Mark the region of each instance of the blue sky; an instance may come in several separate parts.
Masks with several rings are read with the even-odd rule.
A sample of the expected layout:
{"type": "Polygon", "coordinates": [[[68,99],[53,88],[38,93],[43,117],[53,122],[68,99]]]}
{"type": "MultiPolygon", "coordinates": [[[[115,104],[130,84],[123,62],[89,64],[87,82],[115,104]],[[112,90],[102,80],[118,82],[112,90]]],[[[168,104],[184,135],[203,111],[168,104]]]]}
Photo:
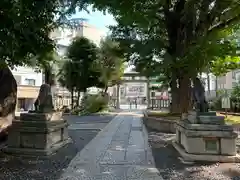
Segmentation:
{"type": "Polygon", "coordinates": [[[116,24],[116,22],[111,14],[108,14],[108,12],[105,16],[102,12],[98,11],[93,12],[91,8],[89,8],[90,13],[88,13],[85,11],[77,12],[74,16],[73,14],[72,18],[84,18],[88,19],[88,23],[95,26],[100,29],[106,33],[109,31],[107,26],[116,24]]]}

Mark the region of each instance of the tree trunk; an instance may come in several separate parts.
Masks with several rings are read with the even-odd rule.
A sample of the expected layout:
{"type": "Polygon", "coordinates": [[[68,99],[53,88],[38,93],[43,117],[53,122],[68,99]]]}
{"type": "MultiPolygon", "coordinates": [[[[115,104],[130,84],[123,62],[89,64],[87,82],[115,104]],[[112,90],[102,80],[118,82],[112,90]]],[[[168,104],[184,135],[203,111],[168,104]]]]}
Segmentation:
{"type": "Polygon", "coordinates": [[[0,70],[0,114],[0,132],[5,132],[5,131],[12,123],[12,121],[15,117],[15,111],[17,99],[17,83],[12,73],[8,67],[7,66],[5,67],[1,67],[0,70]]]}
{"type": "Polygon", "coordinates": [[[150,97],[150,80],[148,76],[147,78],[147,99],[146,97],[147,101],[147,108],[150,108],[151,105],[150,100],[151,102],[150,97]]]}
{"type": "Polygon", "coordinates": [[[84,98],[87,94],[87,89],[84,89],[83,92],[83,93],[84,98]]]}
{"type": "Polygon", "coordinates": [[[216,80],[215,78],[215,84],[216,98],[220,97],[219,96],[218,89],[218,78],[219,77],[215,76],[216,80]]]}
{"type": "Polygon", "coordinates": [[[116,106],[117,109],[120,109],[120,98],[119,100],[120,96],[120,86],[121,85],[117,84],[117,93],[116,106]]]}
{"type": "Polygon", "coordinates": [[[77,106],[81,105],[80,104],[80,98],[81,92],[79,90],[77,93],[77,106]]]}
{"type": "Polygon", "coordinates": [[[74,89],[72,87],[71,92],[71,109],[74,109],[74,89]]]}
{"type": "Polygon", "coordinates": [[[108,86],[106,86],[104,90],[104,94],[106,94],[108,90],[108,86]]]}
{"type": "Polygon", "coordinates": [[[174,74],[172,77],[172,79],[170,84],[171,92],[171,96],[172,98],[170,112],[173,113],[180,113],[180,108],[179,93],[179,88],[177,86],[177,78],[174,74]]]}
{"type": "Polygon", "coordinates": [[[53,75],[51,67],[45,66],[44,69],[44,77],[45,83],[51,85],[49,86],[53,86],[55,84],[54,75],[53,75]]]}
{"type": "Polygon", "coordinates": [[[185,75],[183,75],[179,80],[179,91],[180,99],[179,97],[180,103],[181,114],[182,113],[188,113],[188,111],[192,108],[191,97],[191,81],[189,76],[185,75]]]}

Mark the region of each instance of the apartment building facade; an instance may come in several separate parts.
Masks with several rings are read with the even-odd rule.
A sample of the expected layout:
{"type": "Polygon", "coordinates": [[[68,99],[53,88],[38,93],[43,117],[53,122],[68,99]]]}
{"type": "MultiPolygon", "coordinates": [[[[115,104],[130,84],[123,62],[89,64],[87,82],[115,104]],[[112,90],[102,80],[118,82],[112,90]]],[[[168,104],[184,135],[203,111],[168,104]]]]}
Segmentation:
{"type": "Polygon", "coordinates": [[[217,77],[211,74],[209,74],[209,78],[208,79],[206,74],[202,74],[202,78],[204,83],[205,88],[205,92],[206,96],[208,99],[215,98],[216,96],[216,92],[219,91],[227,91],[230,96],[231,92],[235,85],[239,83],[240,81],[240,69],[236,69],[238,70],[234,70],[227,73],[223,76],[221,76],[217,77]],[[209,82],[209,86],[208,84],[209,82]]]}
{"type": "Polygon", "coordinates": [[[220,77],[217,78],[217,89],[220,90],[224,89],[230,91],[234,88],[234,86],[240,82],[240,69],[236,69],[238,70],[234,70],[229,72],[224,76],[220,77]]]}
{"type": "Polygon", "coordinates": [[[43,76],[41,72],[36,72],[35,69],[28,67],[16,67],[16,68],[12,70],[13,75],[17,82],[18,87],[17,96],[17,100],[16,111],[26,111],[31,110],[35,107],[33,105],[38,95],[40,87],[43,81],[43,76]]]}

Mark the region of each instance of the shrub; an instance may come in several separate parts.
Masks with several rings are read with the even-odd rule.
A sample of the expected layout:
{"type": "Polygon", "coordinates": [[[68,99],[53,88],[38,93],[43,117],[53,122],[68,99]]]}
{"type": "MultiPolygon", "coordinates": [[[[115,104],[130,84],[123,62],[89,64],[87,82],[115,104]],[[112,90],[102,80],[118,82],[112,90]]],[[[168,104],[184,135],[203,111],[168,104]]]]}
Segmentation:
{"type": "Polygon", "coordinates": [[[108,108],[108,99],[107,97],[102,95],[103,94],[99,94],[95,95],[87,95],[84,97],[83,98],[81,103],[81,107],[82,111],[84,111],[90,113],[94,113],[99,112],[108,108]]]}
{"type": "Polygon", "coordinates": [[[213,99],[210,103],[209,101],[209,107],[210,109],[215,111],[223,109],[222,108],[222,106],[221,97],[213,99]]]}
{"type": "Polygon", "coordinates": [[[74,115],[78,115],[83,114],[83,108],[81,107],[76,107],[70,112],[74,115]]]}

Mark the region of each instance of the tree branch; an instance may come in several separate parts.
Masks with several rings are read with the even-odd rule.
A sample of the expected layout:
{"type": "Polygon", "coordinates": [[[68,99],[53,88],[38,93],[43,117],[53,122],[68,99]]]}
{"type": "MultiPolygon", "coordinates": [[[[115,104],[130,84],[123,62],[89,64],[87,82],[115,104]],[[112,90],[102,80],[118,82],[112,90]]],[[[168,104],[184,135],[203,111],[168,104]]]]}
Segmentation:
{"type": "Polygon", "coordinates": [[[232,18],[231,18],[224,22],[220,22],[217,24],[208,29],[207,35],[209,36],[211,34],[228,26],[234,25],[235,24],[239,22],[240,20],[240,12],[239,14],[232,18]]]}

